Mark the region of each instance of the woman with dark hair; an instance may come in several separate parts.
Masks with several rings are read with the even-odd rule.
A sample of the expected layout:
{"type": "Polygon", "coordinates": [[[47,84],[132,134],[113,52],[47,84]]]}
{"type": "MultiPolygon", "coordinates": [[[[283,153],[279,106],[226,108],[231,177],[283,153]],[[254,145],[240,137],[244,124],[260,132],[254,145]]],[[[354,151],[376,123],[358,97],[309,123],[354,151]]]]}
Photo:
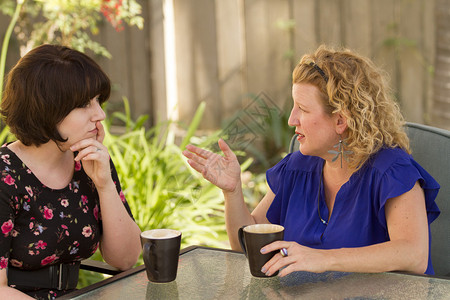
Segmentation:
{"type": "Polygon", "coordinates": [[[280,277],[295,271],[321,272],[325,271],[366,272],[403,271],[434,274],[430,257],[430,246],[429,225],[440,215],[435,200],[440,185],[410,156],[409,142],[403,126],[404,120],[397,105],[391,96],[384,72],[380,70],[367,58],[347,49],[336,50],[321,46],[313,53],[304,56],[293,71],[292,82],[293,108],[288,122],[295,130],[300,146],[299,151],[289,154],[267,172],[268,192],[251,214],[245,204],[242,193],[239,164],[234,154],[223,140],[219,140],[219,145],[223,152],[224,157],[188,144],[185,154],[190,165],[208,180],[222,189],[225,197],[225,211],[227,231],[232,249],[240,249],[237,234],[241,226],[258,223],[273,223],[285,226],[285,241],[274,242],[262,248],[261,253],[280,251],[261,270],[269,276],[280,269],[280,277]]]}
{"type": "Polygon", "coordinates": [[[136,262],[140,253],[140,230],[135,222],[121,189],[117,173],[106,148],[102,143],[105,136],[105,131],[101,122],[106,116],[100,105],[109,99],[110,91],[110,82],[108,77],[93,60],[81,52],[63,46],[41,45],[26,54],[9,73],[1,105],[1,114],[17,140],[0,148],[0,277],[0,295],[9,299],[30,298],[54,299],[76,288],[80,261],[89,257],[99,248],[106,262],[122,270],[131,268],[136,262]]]}

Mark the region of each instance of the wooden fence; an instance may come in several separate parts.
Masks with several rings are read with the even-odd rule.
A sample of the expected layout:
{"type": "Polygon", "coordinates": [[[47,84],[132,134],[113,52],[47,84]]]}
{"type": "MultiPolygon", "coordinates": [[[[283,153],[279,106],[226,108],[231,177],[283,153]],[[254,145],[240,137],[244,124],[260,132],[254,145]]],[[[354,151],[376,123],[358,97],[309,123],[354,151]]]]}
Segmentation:
{"type": "MultiPolygon", "coordinates": [[[[337,46],[343,45],[370,57],[390,74],[393,88],[408,121],[431,124],[432,71],[435,49],[434,1],[426,0],[142,0],[145,29],[127,28],[121,32],[116,32],[108,23],[101,27],[98,39],[113,55],[112,59],[99,58],[100,63],[111,77],[114,84],[112,102],[120,104],[122,96],[127,96],[131,103],[133,115],[150,114],[152,122],[170,117],[189,123],[200,102],[205,101],[207,105],[201,129],[218,129],[232,116],[248,107],[256,95],[263,95],[281,109],[291,102],[291,71],[303,53],[314,51],[321,43],[337,46]]],[[[16,60],[17,54],[11,54],[8,60],[9,67],[16,60]]],[[[0,29],[6,28],[7,20],[2,17],[0,29]]]]}

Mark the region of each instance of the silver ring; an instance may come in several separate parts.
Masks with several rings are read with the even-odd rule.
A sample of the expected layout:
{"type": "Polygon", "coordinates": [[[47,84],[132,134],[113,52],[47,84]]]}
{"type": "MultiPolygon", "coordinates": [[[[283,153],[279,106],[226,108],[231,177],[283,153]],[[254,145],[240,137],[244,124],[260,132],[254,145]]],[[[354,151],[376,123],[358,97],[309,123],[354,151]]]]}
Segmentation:
{"type": "Polygon", "coordinates": [[[100,149],[102,148],[97,148],[96,150],[97,152],[102,150],[100,149]]]}
{"type": "Polygon", "coordinates": [[[286,248],[282,248],[280,251],[281,256],[283,257],[287,257],[288,255],[287,249],[286,248]]]}

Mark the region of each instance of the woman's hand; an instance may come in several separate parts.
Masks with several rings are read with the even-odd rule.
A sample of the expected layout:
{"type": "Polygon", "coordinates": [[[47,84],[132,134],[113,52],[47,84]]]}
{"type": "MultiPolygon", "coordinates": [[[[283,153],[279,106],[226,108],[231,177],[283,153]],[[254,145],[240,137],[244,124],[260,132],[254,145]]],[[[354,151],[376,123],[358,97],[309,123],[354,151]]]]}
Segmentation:
{"type": "Polygon", "coordinates": [[[276,241],[262,248],[260,253],[268,253],[274,251],[278,252],[275,256],[264,265],[261,271],[267,275],[270,275],[281,269],[279,276],[282,277],[287,275],[295,271],[305,271],[319,273],[327,271],[326,258],[326,250],[315,249],[299,245],[297,242],[276,241]],[[286,248],[288,255],[283,257],[280,252],[281,248],[286,248]]]}
{"type": "Polygon", "coordinates": [[[239,163],[236,156],[222,138],[218,142],[220,148],[223,152],[224,156],[190,145],[185,146],[187,150],[183,151],[183,155],[188,158],[188,162],[192,168],[201,173],[204,178],[223,190],[227,192],[234,192],[239,185],[240,187],[240,177],[241,171],[239,163]]]}
{"type": "Polygon", "coordinates": [[[73,151],[79,151],[74,161],[81,161],[85,172],[93,181],[97,189],[101,188],[111,181],[110,158],[107,148],[102,144],[105,134],[104,128],[100,121],[95,124],[98,131],[96,138],[84,139],[74,144],[69,148],[73,151]]]}

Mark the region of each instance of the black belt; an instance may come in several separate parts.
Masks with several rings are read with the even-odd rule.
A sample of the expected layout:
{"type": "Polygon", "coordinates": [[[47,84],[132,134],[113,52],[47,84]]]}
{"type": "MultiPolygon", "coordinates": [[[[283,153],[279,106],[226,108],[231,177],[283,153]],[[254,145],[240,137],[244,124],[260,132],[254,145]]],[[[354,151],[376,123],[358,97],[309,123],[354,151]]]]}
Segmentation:
{"type": "Polygon", "coordinates": [[[75,289],[77,285],[78,281],[80,262],[74,262],[72,263],[52,265],[47,267],[36,270],[24,270],[9,266],[7,269],[8,285],[13,285],[23,287],[31,287],[64,290],[75,289]]]}

